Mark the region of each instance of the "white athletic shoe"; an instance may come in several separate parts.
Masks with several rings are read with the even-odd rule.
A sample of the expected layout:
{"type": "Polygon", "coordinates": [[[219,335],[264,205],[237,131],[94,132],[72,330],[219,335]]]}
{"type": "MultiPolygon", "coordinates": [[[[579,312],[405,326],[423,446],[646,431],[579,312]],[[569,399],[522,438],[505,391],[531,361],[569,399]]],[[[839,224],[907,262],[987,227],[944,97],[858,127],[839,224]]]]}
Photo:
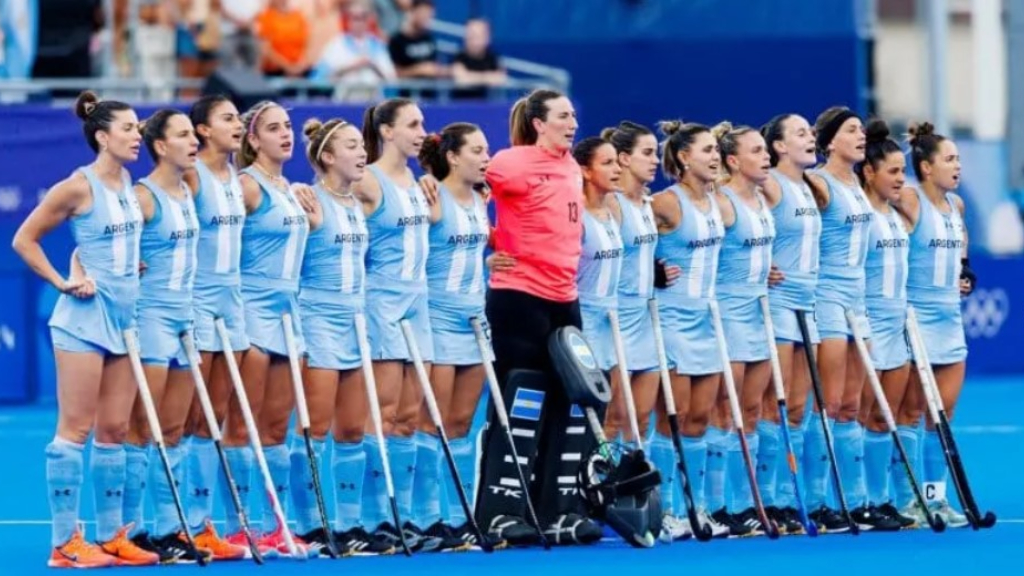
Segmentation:
{"type": "Polygon", "coordinates": [[[710,527],[712,532],[712,538],[728,538],[730,534],[730,528],[716,521],[703,509],[699,509],[697,513],[698,520],[701,526],[705,525],[710,527]]]}
{"type": "Polygon", "coordinates": [[[919,528],[928,526],[928,520],[925,512],[917,502],[914,501],[898,511],[900,515],[912,519],[914,522],[914,527],[919,528]]]}
{"type": "Polygon", "coordinates": [[[933,502],[929,504],[929,511],[938,514],[944,521],[949,528],[961,528],[967,526],[969,523],[966,516],[952,508],[948,500],[944,500],[933,502]]]}
{"type": "Polygon", "coordinates": [[[659,540],[665,543],[670,543],[677,540],[685,540],[690,538],[692,534],[688,521],[675,516],[670,513],[666,513],[663,517],[663,524],[662,529],[659,535],[659,540]]]}

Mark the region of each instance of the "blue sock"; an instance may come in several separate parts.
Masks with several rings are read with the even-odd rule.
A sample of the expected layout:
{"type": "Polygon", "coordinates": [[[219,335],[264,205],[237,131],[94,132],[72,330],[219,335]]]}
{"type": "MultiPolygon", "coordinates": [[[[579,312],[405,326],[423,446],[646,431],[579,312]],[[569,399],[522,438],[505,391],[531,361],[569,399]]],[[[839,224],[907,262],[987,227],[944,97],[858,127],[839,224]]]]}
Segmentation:
{"type": "Polygon", "coordinates": [[[379,443],[375,435],[368,435],[364,438],[365,468],[363,486],[362,511],[362,525],[371,531],[388,518],[388,498],[379,443]]]}
{"type": "Polygon", "coordinates": [[[57,437],[45,448],[46,460],[46,475],[52,521],[51,544],[55,547],[62,545],[70,539],[77,528],[81,488],[84,480],[84,445],[71,442],[57,437]]]}
{"type": "Polygon", "coordinates": [[[705,436],[708,453],[706,469],[706,485],[703,498],[708,512],[713,513],[725,507],[725,502],[727,457],[729,450],[729,433],[717,427],[709,427],[705,436]]]}
{"type": "MultiPolygon", "coordinates": [[[[289,450],[286,444],[278,444],[271,446],[264,446],[263,448],[268,467],[275,489],[276,495],[286,519],[288,515],[286,506],[290,490],[290,457],[289,450]]],[[[263,531],[269,533],[275,531],[279,528],[279,524],[268,496],[263,502],[264,508],[262,527],[263,531]]]]}
{"type": "Polygon", "coordinates": [[[124,446],[120,444],[104,444],[93,441],[90,457],[90,471],[93,481],[95,514],[97,523],[96,538],[97,542],[106,542],[114,538],[117,532],[124,525],[122,515],[126,473],[126,456],[124,446]]]}
{"type": "Polygon", "coordinates": [[[670,439],[655,431],[649,445],[648,451],[652,464],[661,472],[661,479],[660,492],[663,511],[679,515],[683,512],[673,505],[673,490],[678,478],[676,459],[670,439]]]}
{"type": "Polygon", "coordinates": [[[923,477],[925,482],[946,482],[947,476],[947,468],[944,453],[937,430],[926,430],[924,436],[923,451],[924,473],[923,477]]]}
{"type": "Polygon", "coordinates": [[[412,437],[391,436],[386,438],[388,453],[392,465],[395,493],[400,515],[403,519],[412,519],[413,488],[416,469],[417,446],[412,437]]]}
{"type": "MultiPolygon", "coordinates": [[[[313,483],[310,460],[306,447],[304,437],[294,434],[291,441],[290,456],[290,478],[292,497],[292,501],[294,508],[293,514],[296,521],[298,534],[305,534],[321,526],[317,501],[313,483]]],[[[319,474],[326,441],[313,439],[312,444],[319,474]]]]}
{"type": "MultiPolygon", "coordinates": [[[[251,490],[251,483],[254,455],[252,449],[248,446],[240,447],[225,447],[224,450],[233,481],[236,485],[241,503],[248,517],[249,505],[249,497],[251,490]]],[[[224,532],[228,535],[237,533],[242,529],[230,494],[230,488],[227,484],[226,476],[221,474],[219,480],[219,487],[225,512],[226,525],[224,532]]]]}
{"type": "MultiPolygon", "coordinates": [[[[692,484],[692,491],[696,508],[705,509],[705,501],[704,497],[706,489],[708,454],[708,446],[704,435],[695,438],[687,437],[682,437],[684,458],[686,463],[688,476],[692,484]]],[[[685,502],[681,497],[678,501],[678,514],[682,516],[687,514],[685,502]]],[[[674,452],[672,456],[674,461],[674,452]]]]}
{"type": "MultiPolygon", "coordinates": [[[[450,446],[464,491],[472,509],[474,503],[476,480],[476,470],[475,447],[473,439],[469,436],[451,439],[450,446]]],[[[442,466],[444,480],[443,484],[447,493],[447,516],[450,526],[458,527],[467,522],[467,519],[457,492],[454,488],[454,481],[447,466],[442,466]]]]}
{"type": "Polygon", "coordinates": [[[367,460],[363,442],[351,443],[334,442],[332,461],[333,476],[335,491],[335,531],[346,531],[360,525],[363,494],[364,473],[367,466],[367,460]]]}
{"type": "MultiPolygon", "coordinates": [[[[417,430],[414,436],[414,440],[416,447],[416,463],[413,484],[412,514],[411,518],[414,524],[424,529],[441,519],[440,501],[441,497],[441,453],[440,441],[438,437],[417,430]]],[[[450,486],[444,488],[454,491],[450,486]]]]}
{"type": "MultiPolygon", "coordinates": [[[[910,481],[903,467],[896,461],[899,457],[898,453],[893,451],[893,462],[891,467],[894,492],[894,504],[901,509],[911,503],[915,497],[910,481]]],[[[897,427],[899,437],[907,456],[909,465],[916,475],[920,473],[919,467],[921,438],[919,425],[909,426],[901,425],[897,427]]]]}
{"type": "Polygon", "coordinates": [[[782,444],[781,439],[781,425],[770,421],[762,420],[757,423],[757,435],[759,446],[756,455],[757,469],[757,483],[765,506],[774,506],[778,471],[777,461],[780,456],[782,444]]]}
{"type": "MultiPolygon", "coordinates": [[[[212,439],[194,436],[190,439],[188,453],[186,457],[186,487],[184,495],[186,511],[190,528],[194,531],[201,529],[205,521],[213,516],[213,505],[218,478],[218,456],[215,445],[212,439]]],[[[221,493],[231,507],[230,493],[226,491],[221,493]]]]}
{"type": "MultiPolygon", "coordinates": [[[[729,499],[727,503],[727,509],[733,513],[739,513],[753,507],[753,496],[738,432],[730,432],[728,441],[727,466],[729,499]]],[[[757,436],[753,434],[746,434],[746,438],[752,459],[757,449],[757,436]]]]}
{"type": "MultiPolygon", "coordinates": [[[[796,508],[796,486],[789,465],[788,456],[777,458],[776,477],[777,481],[774,501],[776,506],[782,508],[787,507],[796,508]]],[[[805,434],[803,426],[797,426],[787,425],[794,458],[797,464],[797,483],[803,480],[801,474],[803,470],[804,442],[805,434]]]]}
{"type": "Polygon", "coordinates": [[[853,509],[866,505],[867,500],[864,476],[864,442],[863,429],[858,421],[837,422],[834,428],[834,438],[837,461],[840,472],[841,482],[848,506],[853,509]]]}
{"type": "MultiPolygon", "coordinates": [[[[128,536],[133,536],[138,533],[146,530],[143,513],[143,501],[149,467],[150,453],[148,448],[125,443],[125,485],[123,497],[123,508],[122,515],[124,522],[135,524],[128,536]]],[[[162,467],[158,461],[157,466],[162,471],[162,467]]]]}
{"type": "MultiPolygon", "coordinates": [[[[169,534],[176,533],[182,529],[166,472],[159,460],[157,449],[153,446],[150,453],[155,465],[150,467],[150,475],[151,497],[153,501],[155,520],[153,534],[157,536],[165,536],[169,534]]],[[[182,445],[165,447],[166,452],[176,487],[180,487],[183,482],[183,462],[186,451],[182,445]]]]}
{"type": "Polygon", "coordinates": [[[878,432],[866,430],[864,437],[864,462],[868,504],[879,506],[889,502],[889,495],[888,484],[894,456],[893,443],[891,434],[887,432],[878,432]]]}
{"type": "MultiPolygon", "coordinates": [[[[812,512],[825,505],[828,491],[829,468],[828,449],[822,425],[821,414],[815,412],[809,416],[805,434],[804,475],[806,491],[806,504],[808,512],[812,512]]],[[[830,418],[827,423],[834,429],[834,420],[830,418]]]]}

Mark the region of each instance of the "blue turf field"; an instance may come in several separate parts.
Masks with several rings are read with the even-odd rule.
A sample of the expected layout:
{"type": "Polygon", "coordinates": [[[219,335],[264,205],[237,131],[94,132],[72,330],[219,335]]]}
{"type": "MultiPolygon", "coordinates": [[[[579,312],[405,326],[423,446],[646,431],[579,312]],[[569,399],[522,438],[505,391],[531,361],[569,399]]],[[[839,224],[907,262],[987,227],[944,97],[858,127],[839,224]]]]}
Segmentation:
{"type": "MultiPolygon", "coordinates": [[[[615,541],[588,548],[503,551],[488,556],[481,553],[424,555],[409,559],[402,557],[358,558],[336,561],[271,561],[261,569],[249,563],[224,563],[206,568],[211,574],[266,573],[284,574],[346,573],[371,576],[379,574],[473,574],[529,576],[567,576],[574,573],[601,576],[631,576],[639,570],[666,569],[695,575],[695,570],[714,569],[717,574],[771,576],[775,574],[826,573],[830,576],[867,575],[889,572],[901,575],[990,574],[994,576],[1024,574],[1024,377],[968,381],[954,427],[975,493],[983,508],[996,510],[1001,520],[994,529],[977,532],[958,530],[939,535],[924,531],[889,534],[840,535],[816,538],[790,537],[773,542],[764,538],[724,541],[702,544],[693,541],[639,551],[615,541]]],[[[0,479],[0,576],[55,573],[45,567],[49,538],[48,513],[45,497],[43,448],[53,435],[54,409],[36,407],[28,408],[0,408],[0,479]]],[[[199,571],[197,566],[130,569],[131,573],[159,571],[199,571]]],[[[83,518],[91,517],[91,493],[83,492],[83,518]]]]}

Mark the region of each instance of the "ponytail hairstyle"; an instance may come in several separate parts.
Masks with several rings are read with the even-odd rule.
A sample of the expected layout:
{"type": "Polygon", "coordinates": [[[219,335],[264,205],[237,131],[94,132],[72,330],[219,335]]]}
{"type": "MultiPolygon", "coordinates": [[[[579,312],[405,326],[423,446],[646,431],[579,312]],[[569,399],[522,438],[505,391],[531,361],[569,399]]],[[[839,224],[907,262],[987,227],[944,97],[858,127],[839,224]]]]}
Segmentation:
{"type": "Polygon", "coordinates": [[[76,116],[83,121],[83,131],[86,141],[92,150],[97,153],[101,150],[96,134],[101,131],[107,132],[111,130],[115,114],[121,111],[132,111],[131,105],[123,102],[111,100],[100,100],[95,92],[86,90],[77,97],[74,108],[76,116]]]}
{"type": "Polygon", "coordinates": [[[206,139],[199,133],[198,128],[201,125],[210,125],[210,117],[214,108],[223,103],[232,101],[227,96],[220,94],[212,94],[203,96],[194,102],[189,111],[189,117],[196,132],[196,136],[202,148],[207,145],[206,139]]]}
{"type": "Polygon", "coordinates": [[[269,100],[265,100],[256,104],[244,113],[241,117],[244,128],[240,150],[236,158],[239,169],[245,168],[253,164],[257,156],[257,151],[254,149],[249,141],[249,136],[254,135],[257,131],[259,126],[258,122],[260,118],[266,110],[279,104],[269,100]]]}
{"type": "Polygon", "coordinates": [[[709,132],[709,128],[703,124],[684,122],[680,120],[658,122],[659,131],[667,138],[662,142],[662,169],[666,175],[677,181],[682,180],[687,169],[678,157],[679,153],[688,149],[693,143],[699,134],[709,132]]]}
{"type": "Polygon", "coordinates": [[[598,149],[602,146],[611,143],[600,137],[587,137],[576,144],[572,150],[572,154],[578,165],[582,168],[588,167],[592,161],[598,149]]]}
{"type": "Polygon", "coordinates": [[[640,137],[647,135],[655,135],[652,131],[645,126],[629,121],[622,121],[617,126],[606,128],[600,132],[600,138],[612,144],[618,153],[632,154],[636,147],[640,137]]]}
{"type": "Polygon", "coordinates": [[[865,131],[866,136],[865,161],[855,166],[855,170],[862,187],[867,186],[863,167],[869,163],[876,172],[880,165],[891,152],[903,153],[898,143],[890,137],[890,130],[885,121],[879,118],[870,119],[865,131]]]}
{"type": "Polygon", "coordinates": [[[935,128],[930,122],[912,123],[908,129],[909,136],[908,140],[911,147],[911,157],[914,174],[918,181],[923,183],[923,172],[920,165],[925,162],[931,162],[936,154],[941,143],[948,138],[935,132],[935,128]]]}
{"type": "Polygon", "coordinates": [[[466,145],[466,141],[468,136],[481,130],[478,125],[464,122],[457,122],[445,126],[440,133],[432,133],[427,135],[418,157],[418,161],[421,167],[439,181],[444,180],[451,173],[451,167],[447,158],[449,152],[456,154],[466,145]]]}
{"type": "MultiPolygon", "coordinates": [[[[783,113],[772,118],[760,130],[762,135],[765,140],[770,159],[770,164],[773,168],[777,166],[780,160],[779,153],[774,147],[774,142],[784,140],[785,122],[789,119],[798,115],[794,113],[783,113]]],[[[801,175],[802,179],[812,192],[814,196],[819,202],[826,197],[826,191],[807,176],[806,170],[801,175]]]]}
{"type": "Polygon", "coordinates": [[[722,164],[726,171],[731,174],[732,171],[727,162],[727,157],[737,155],[739,146],[738,139],[746,134],[756,132],[752,127],[744,125],[734,127],[729,121],[722,121],[711,129],[711,132],[718,142],[722,164]]]}
{"type": "Polygon", "coordinates": [[[167,126],[171,118],[178,115],[185,116],[182,111],[175,109],[160,109],[147,119],[140,122],[138,129],[143,138],[146,148],[155,163],[159,163],[159,159],[156,147],[156,142],[165,140],[166,136],[167,126]]]}
{"type": "Polygon", "coordinates": [[[546,89],[538,89],[533,91],[528,95],[516,101],[512,109],[510,117],[510,137],[512,146],[537,144],[538,136],[536,129],[533,125],[534,118],[545,122],[549,111],[548,102],[555,99],[565,96],[558,91],[546,89]]]}
{"type": "Polygon", "coordinates": [[[307,142],[306,151],[306,157],[311,166],[320,174],[326,173],[327,168],[322,159],[324,152],[333,152],[333,137],[341,128],[350,125],[346,120],[337,118],[329,120],[325,123],[316,118],[310,118],[303,125],[303,133],[307,142]]]}
{"type": "Polygon", "coordinates": [[[367,108],[363,117],[362,131],[367,157],[367,164],[371,164],[377,161],[381,155],[383,143],[380,137],[380,130],[383,125],[394,126],[401,108],[415,104],[412,100],[404,98],[392,98],[367,108]]]}

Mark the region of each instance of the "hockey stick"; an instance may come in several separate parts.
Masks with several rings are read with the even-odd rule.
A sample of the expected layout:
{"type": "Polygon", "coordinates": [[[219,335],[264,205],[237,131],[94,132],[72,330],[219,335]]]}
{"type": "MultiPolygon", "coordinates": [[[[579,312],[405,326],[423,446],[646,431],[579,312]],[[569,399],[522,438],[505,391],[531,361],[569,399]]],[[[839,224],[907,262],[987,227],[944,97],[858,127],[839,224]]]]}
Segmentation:
{"type": "Polygon", "coordinates": [[[740,406],[730,362],[718,302],[712,298],[709,303],[715,335],[723,368],[723,377],[734,424],[735,431],[738,435],[755,509],[761,523],[770,539],[777,539],[779,535],[778,527],[767,515],[756,479],[756,468],[745,435],[743,421],[743,416],[740,406]]]}
{"type": "Polygon", "coordinates": [[[786,394],[779,359],[769,301],[766,295],[759,298],[764,322],[765,332],[769,349],[772,374],[772,382],[777,401],[781,431],[786,452],[786,458],[794,490],[796,505],[801,523],[810,537],[816,537],[818,533],[816,524],[810,520],[800,489],[798,464],[790,435],[786,394]]]}
{"type": "Polygon", "coordinates": [[[293,320],[291,314],[285,313],[282,317],[282,321],[292,381],[296,403],[297,416],[302,433],[309,463],[314,492],[322,527],[325,534],[325,549],[330,558],[335,559],[339,557],[334,540],[324,501],[320,477],[320,471],[312,441],[310,420],[303,382],[295,337],[293,320]]]}
{"type": "Polygon", "coordinates": [[[623,400],[627,414],[628,423],[637,448],[642,449],[642,444],[635,404],[631,386],[631,380],[622,340],[617,310],[611,308],[608,313],[620,379],[623,400]]]}
{"type": "Polygon", "coordinates": [[[540,540],[545,550],[550,550],[550,544],[537,517],[536,512],[529,494],[528,485],[522,467],[521,461],[516,448],[503,398],[491,357],[487,339],[480,321],[479,317],[471,317],[470,322],[474,331],[478,347],[481,353],[482,361],[485,370],[487,383],[498,422],[504,433],[518,476],[518,480],[523,490],[529,522],[536,528],[540,540]]]}
{"type": "Polygon", "coordinates": [[[215,319],[215,328],[221,341],[223,352],[236,396],[253,452],[264,483],[264,487],[275,517],[281,530],[286,546],[291,557],[302,560],[306,560],[306,554],[299,554],[299,549],[287,524],[287,520],[280,503],[266,460],[255,419],[252,413],[248,398],[230,342],[230,337],[223,319],[215,319]]]}
{"type": "Polygon", "coordinates": [[[487,553],[493,552],[493,545],[484,536],[477,523],[460,477],[458,471],[443,424],[443,420],[438,407],[412,327],[408,320],[402,319],[400,324],[424,397],[432,423],[436,429],[459,499],[471,528],[480,543],[481,548],[487,553]]]}
{"type": "Polygon", "coordinates": [[[902,442],[899,437],[895,420],[867,348],[856,322],[856,318],[851,311],[846,311],[847,320],[853,334],[857,348],[865,369],[877,403],[885,421],[904,466],[906,474],[929,525],[934,532],[938,533],[944,531],[945,523],[939,515],[930,513],[927,508],[925,498],[921,490],[907,456],[902,442]]]}
{"type": "Polygon", "coordinates": [[[700,522],[687,469],[682,445],[679,419],[677,415],[661,327],[657,299],[651,298],[648,302],[648,308],[651,315],[656,349],[658,355],[662,395],[664,397],[666,413],[677,458],[677,466],[680,476],[687,514],[692,530],[697,540],[704,542],[710,541],[713,536],[711,527],[700,522]]]}
{"type": "Polygon", "coordinates": [[[828,416],[819,372],[806,318],[806,312],[798,309],[796,313],[810,373],[814,398],[820,413],[823,432],[835,490],[841,513],[849,526],[851,534],[858,535],[860,531],[859,525],[855,523],[848,507],[841,481],[834,447],[832,430],[828,423],[828,416]]]}
{"type": "Polygon", "coordinates": [[[200,566],[206,566],[207,562],[205,555],[199,551],[191,534],[181,501],[175,477],[166,451],[166,447],[161,427],[155,406],[142,365],[137,338],[134,329],[128,329],[123,332],[123,336],[128,352],[130,362],[150,430],[150,434],[159,454],[168,482],[170,491],[187,545],[195,555],[200,566]]]}
{"type": "Polygon", "coordinates": [[[246,539],[252,559],[258,564],[263,564],[264,560],[259,550],[251,529],[235,482],[232,476],[222,442],[222,435],[202,373],[200,366],[200,356],[190,331],[183,331],[179,336],[186,351],[195,388],[206,423],[219,458],[239,524],[246,539]]]}
{"type": "Polygon", "coordinates": [[[411,556],[412,552],[407,543],[399,514],[383,430],[382,418],[368,340],[366,319],[362,313],[357,313],[354,321],[360,353],[366,391],[375,435],[379,448],[385,482],[387,496],[389,500],[393,520],[403,552],[407,556],[411,556]]]}

